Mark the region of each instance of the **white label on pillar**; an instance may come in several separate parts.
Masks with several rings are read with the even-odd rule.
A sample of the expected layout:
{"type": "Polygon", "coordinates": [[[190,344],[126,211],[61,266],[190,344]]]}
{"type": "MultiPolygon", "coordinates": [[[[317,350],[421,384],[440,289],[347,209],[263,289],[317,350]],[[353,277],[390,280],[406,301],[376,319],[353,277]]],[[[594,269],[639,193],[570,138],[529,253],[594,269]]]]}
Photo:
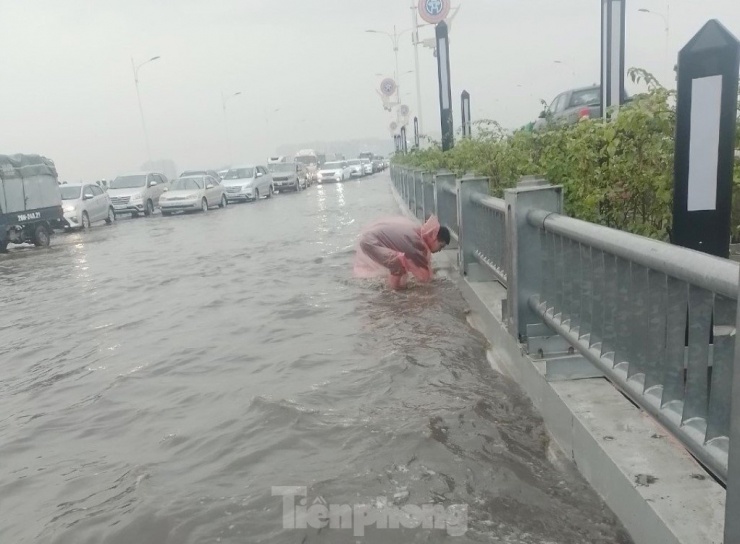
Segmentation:
{"type": "Polygon", "coordinates": [[[610,62],[611,78],[610,95],[610,105],[618,108],[621,102],[622,62],[621,64],[622,46],[622,13],[623,5],[622,1],[613,1],[611,4],[611,36],[610,53],[611,57],[610,62]]]}
{"type": "Polygon", "coordinates": [[[449,79],[447,59],[447,53],[446,40],[442,39],[438,41],[437,51],[440,64],[440,68],[442,91],[442,109],[445,110],[450,109],[448,88],[449,90],[449,79]]]}
{"type": "Polygon", "coordinates": [[[722,75],[693,79],[692,85],[688,191],[688,211],[716,210],[718,164],[722,86],[722,75]]]}

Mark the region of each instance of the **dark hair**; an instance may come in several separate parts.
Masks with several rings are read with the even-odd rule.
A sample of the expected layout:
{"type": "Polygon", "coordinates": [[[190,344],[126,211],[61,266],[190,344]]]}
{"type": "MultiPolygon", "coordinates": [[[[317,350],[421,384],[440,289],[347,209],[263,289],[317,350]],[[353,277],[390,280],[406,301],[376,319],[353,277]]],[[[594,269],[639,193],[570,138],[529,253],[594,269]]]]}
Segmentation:
{"type": "Polygon", "coordinates": [[[449,245],[450,243],[451,237],[450,232],[448,228],[444,226],[442,226],[439,230],[437,236],[437,240],[444,243],[445,245],[449,245]]]}

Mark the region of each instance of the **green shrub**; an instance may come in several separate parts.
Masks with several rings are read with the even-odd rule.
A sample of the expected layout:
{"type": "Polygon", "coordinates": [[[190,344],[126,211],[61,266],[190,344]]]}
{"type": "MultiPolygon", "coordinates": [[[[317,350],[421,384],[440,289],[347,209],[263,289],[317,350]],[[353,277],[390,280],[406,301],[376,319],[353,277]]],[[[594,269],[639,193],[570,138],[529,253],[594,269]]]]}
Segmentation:
{"type": "MultiPolygon", "coordinates": [[[[668,239],[672,212],[674,138],[676,121],[674,92],[666,90],[645,70],[631,69],[630,74],[633,81],[647,85],[647,92],[637,96],[621,109],[614,119],[606,123],[599,119],[585,120],[571,126],[556,126],[540,132],[521,130],[508,135],[496,122],[486,121],[477,123],[477,134],[474,138],[458,140],[456,147],[444,154],[434,141],[428,148],[396,157],[396,163],[434,171],[446,168],[458,175],[469,173],[489,177],[491,194],[499,197],[523,175],[542,175],[552,183],[564,186],[566,213],[571,216],[610,227],[660,239],[668,239]]],[[[733,206],[733,234],[740,237],[740,198],[734,198],[738,206],[733,206]]],[[[736,164],[734,190],[740,197],[740,167],[736,164]]]]}

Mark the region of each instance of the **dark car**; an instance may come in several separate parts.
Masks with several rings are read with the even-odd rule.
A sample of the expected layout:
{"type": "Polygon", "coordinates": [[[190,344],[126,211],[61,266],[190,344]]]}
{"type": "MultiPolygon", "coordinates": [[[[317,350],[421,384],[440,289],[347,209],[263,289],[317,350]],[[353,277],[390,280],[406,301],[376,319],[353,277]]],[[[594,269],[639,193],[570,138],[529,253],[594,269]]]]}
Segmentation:
{"type": "Polygon", "coordinates": [[[599,85],[567,90],[557,96],[546,110],[542,112],[534,124],[533,130],[540,130],[551,124],[574,124],[583,118],[596,118],[600,116],[601,100],[601,89],[599,85]]]}

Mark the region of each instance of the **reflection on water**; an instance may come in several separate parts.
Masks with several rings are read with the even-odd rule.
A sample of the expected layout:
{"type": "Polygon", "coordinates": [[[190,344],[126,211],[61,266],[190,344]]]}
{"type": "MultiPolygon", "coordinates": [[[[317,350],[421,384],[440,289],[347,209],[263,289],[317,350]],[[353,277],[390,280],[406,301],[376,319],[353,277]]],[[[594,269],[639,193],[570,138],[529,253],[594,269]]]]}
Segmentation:
{"type": "Polygon", "coordinates": [[[395,211],[385,176],[325,186],[256,203],[182,217],[123,220],[110,227],[56,237],[50,250],[20,249],[0,258],[1,345],[0,416],[0,542],[20,543],[121,543],[372,542],[449,541],[445,529],[367,529],[361,540],[349,530],[305,528],[283,529],[282,497],[272,495],[273,486],[305,486],[308,500],[343,505],[405,505],[468,506],[468,531],[455,542],[590,543],[628,542],[612,515],[568,465],[552,466],[546,432],[515,384],[489,369],[483,339],[465,324],[465,304],[452,284],[444,279],[400,293],[386,291],[382,282],[357,282],[350,277],[353,241],[363,223],[395,211]]]}

